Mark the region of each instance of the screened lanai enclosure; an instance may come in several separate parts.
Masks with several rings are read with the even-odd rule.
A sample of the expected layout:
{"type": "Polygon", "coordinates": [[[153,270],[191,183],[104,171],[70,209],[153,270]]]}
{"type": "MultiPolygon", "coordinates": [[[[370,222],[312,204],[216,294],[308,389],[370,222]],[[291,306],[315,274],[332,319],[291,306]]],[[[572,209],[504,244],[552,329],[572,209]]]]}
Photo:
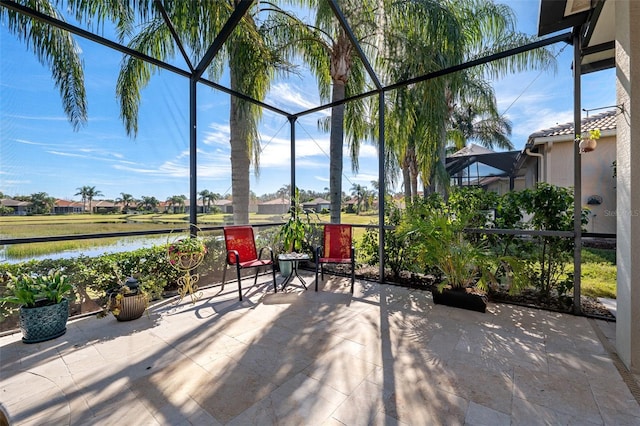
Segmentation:
{"type": "MultiPolygon", "coordinates": [[[[187,147],[182,157],[188,160],[189,179],[179,183],[188,188],[190,232],[194,234],[207,227],[197,222],[202,177],[214,178],[218,172],[231,177],[233,223],[249,224],[250,176],[282,180],[288,187],[293,206],[301,163],[311,148],[323,150],[326,161],[313,166],[327,183],[331,222],[339,223],[346,165],[356,171],[368,146],[377,154],[377,216],[380,281],[385,280],[385,196],[390,189],[409,185],[402,172],[416,169],[413,178],[435,191],[444,191],[446,115],[464,79],[522,70],[533,66],[543,69],[553,64],[547,46],[571,44],[574,51],[574,129],[580,135],[582,74],[616,66],[611,53],[621,33],[638,41],[635,31],[605,22],[622,18],[624,8],[637,9],[633,1],[617,2],[619,10],[612,16],[611,1],[542,1],[538,39],[516,35],[507,41],[490,35],[480,49],[453,42],[466,28],[456,27],[462,17],[439,5],[453,3],[422,1],[394,2],[341,1],[293,2],[235,1],[195,2],[143,1],[113,9],[108,2],[53,2],[69,16],[58,15],[43,2],[1,0],[2,19],[18,37],[28,43],[51,69],[72,126],[80,128],[95,111],[86,105],[93,82],[81,83],[83,74],[56,73],[77,59],[73,55],[63,56],[64,61],[54,62],[43,39],[61,37],[58,53],[75,46],[73,39],[122,53],[122,61],[117,68],[116,99],[126,137],[117,142],[137,145],[136,164],[144,164],[145,149],[154,149],[152,139],[163,136],[151,130],[140,112],[158,108],[161,120],[169,125],[160,132],[178,141],[172,149],[187,147]],[[278,168],[273,175],[263,160],[268,149],[290,160],[288,168],[278,168]],[[145,87],[160,84],[169,99],[146,99],[145,87]],[[204,128],[208,108],[227,121],[218,127],[204,128]],[[301,72],[313,76],[317,84],[310,93],[308,87],[294,83],[301,72]],[[221,105],[210,105],[209,93],[225,94],[221,105]],[[218,144],[230,143],[230,157],[220,156],[218,144]],[[412,168],[402,163],[413,157],[412,168]]],[[[574,158],[574,230],[565,236],[574,239],[574,312],[580,313],[581,218],[580,157],[576,143],[574,158]]],[[[631,336],[640,336],[640,328],[631,321],[639,308],[628,307],[634,314],[622,315],[619,336],[628,368],[638,369],[640,353],[631,336]]],[[[629,97],[623,104],[621,118],[629,129],[635,125],[629,97]]],[[[165,164],[161,170],[149,170],[149,176],[165,176],[168,186],[176,164],[165,164]]],[[[640,276],[634,261],[622,265],[619,259],[618,270],[625,269],[623,276],[640,276]]],[[[630,195],[631,179],[618,185],[618,193],[626,190],[631,207],[637,203],[630,195]]],[[[459,172],[469,165],[468,161],[454,160],[448,166],[459,172]]],[[[636,240],[632,238],[622,244],[629,257],[636,240]]],[[[629,216],[624,217],[632,236],[637,232],[629,216]]],[[[629,284],[627,294],[632,301],[638,286],[629,284]]],[[[621,86],[636,85],[631,73],[621,86]]],[[[470,1],[459,13],[474,13],[470,1]]],[[[83,58],[86,66],[100,58],[83,58]]],[[[503,164],[497,155],[493,160],[499,169],[503,164]]],[[[12,244],[19,240],[0,240],[0,244],[12,244]]],[[[127,167],[116,169],[126,176],[127,167]]]]}

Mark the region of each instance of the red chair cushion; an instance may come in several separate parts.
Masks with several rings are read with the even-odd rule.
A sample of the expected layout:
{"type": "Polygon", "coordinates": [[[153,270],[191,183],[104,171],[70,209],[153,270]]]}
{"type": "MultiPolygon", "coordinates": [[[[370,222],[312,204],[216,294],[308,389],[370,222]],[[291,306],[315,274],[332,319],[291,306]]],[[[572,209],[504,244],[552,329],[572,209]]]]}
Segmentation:
{"type": "Polygon", "coordinates": [[[343,263],[347,264],[351,263],[351,258],[346,259],[338,258],[326,258],[322,257],[324,258],[320,258],[320,263],[343,263]]]}
{"type": "Polygon", "coordinates": [[[265,259],[261,260],[255,260],[245,261],[247,262],[241,261],[240,263],[240,267],[243,268],[248,268],[253,267],[264,266],[272,264],[271,260],[269,259],[265,259]]]}

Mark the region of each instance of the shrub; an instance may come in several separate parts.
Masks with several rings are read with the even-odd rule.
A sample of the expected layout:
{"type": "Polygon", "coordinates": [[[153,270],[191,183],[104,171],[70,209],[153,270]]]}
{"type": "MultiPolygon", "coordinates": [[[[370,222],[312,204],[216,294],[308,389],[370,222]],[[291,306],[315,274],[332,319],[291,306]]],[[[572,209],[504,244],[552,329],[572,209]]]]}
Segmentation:
{"type": "MultiPolygon", "coordinates": [[[[535,249],[533,257],[527,261],[530,278],[542,296],[548,298],[553,290],[557,291],[559,296],[563,296],[573,288],[573,275],[565,271],[566,264],[571,260],[574,248],[574,239],[565,237],[549,236],[534,237],[535,249]]],[[[519,204],[524,211],[532,216],[528,223],[530,228],[536,230],[572,231],[574,227],[573,209],[574,205],[573,190],[544,183],[539,183],[535,190],[524,190],[518,196],[519,204]]],[[[581,222],[584,227],[588,222],[588,216],[586,210],[582,210],[581,222]]]]}

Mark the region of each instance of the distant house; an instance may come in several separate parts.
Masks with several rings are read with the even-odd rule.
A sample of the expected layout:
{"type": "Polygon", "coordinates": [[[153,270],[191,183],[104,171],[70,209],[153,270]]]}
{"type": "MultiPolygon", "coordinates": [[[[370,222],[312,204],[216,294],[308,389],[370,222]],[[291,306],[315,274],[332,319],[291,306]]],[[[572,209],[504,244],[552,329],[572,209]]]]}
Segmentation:
{"type": "Polygon", "coordinates": [[[290,201],[285,198],[278,198],[276,199],[260,203],[257,204],[258,209],[257,214],[268,214],[272,215],[279,214],[277,215],[283,214],[289,211],[290,205],[290,201]]]}
{"type": "MultiPolygon", "coordinates": [[[[614,162],[616,158],[616,111],[612,110],[583,119],[581,125],[582,135],[598,128],[602,132],[595,151],[581,154],[582,183],[582,205],[590,209],[589,222],[587,228],[588,232],[609,233],[616,233],[616,180],[614,176],[614,162]]],[[[516,166],[524,175],[527,188],[534,187],[536,182],[546,182],[557,186],[574,187],[574,173],[573,152],[575,144],[573,123],[571,122],[536,132],[530,135],[516,166]]]]}
{"type": "Polygon", "coordinates": [[[6,208],[13,210],[13,215],[26,215],[30,213],[31,209],[32,203],[29,202],[16,200],[8,198],[3,198],[5,199],[0,199],[0,205],[6,208]]]}
{"type": "MultiPolygon", "coordinates": [[[[531,133],[522,151],[494,152],[473,144],[447,158],[447,170],[452,178],[452,184],[462,186],[480,186],[486,190],[502,194],[507,192],[534,188],[539,181],[557,186],[570,188],[574,186],[574,151],[575,147],[573,122],[531,133]]],[[[582,183],[582,205],[590,210],[587,231],[598,233],[616,233],[616,193],[614,173],[614,162],[616,158],[616,111],[612,110],[583,119],[581,125],[582,134],[587,134],[591,130],[599,129],[601,133],[596,150],[581,155],[582,183]]]]}
{"type": "Polygon", "coordinates": [[[112,201],[104,200],[93,200],[91,204],[92,213],[101,213],[99,214],[121,212],[121,205],[116,204],[112,201]]]}
{"type": "Polygon", "coordinates": [[[328,201],[322,198],[316,198],[316,199],[303,203],[302,202],[302,207],[306,210],[312,210],[318,213],[322,212],[324,210],[330,210],[331,205],[330,201],[328,201]]]}
{"type": "Polygon", "coordinates": [[[353,198],[342,202],[342,209],[347,213],[355,213],[357,210],[356,203],[357,205],[357,199],[353,198]]]}
{"type": "Polygon", "coordinates": [[[446,168],[451,178],[451,184],[457,186],[478,186],[488,191],[496,192],[501,195],[507,192],[524,188],[520,171],[515,168],[516,161],[520,155],[519,151],[496,152],[475,144],[470,144],[446,158],[446,168]]]}
{"type": "Polygon", "coordinates": [[[232,200],[223,199],[221,200],[215,200],[213,204],[215,207],[219,208],[222,212],[223,213],[228,214],[232,214],[233,212],[232,200]]]}
{"type": "Polygon", "coordinates": [[[80,202],[70,200],[56,199],[53,210],[53,214],[76,214],[83,213],[84,207],[82,203],[80,202]]]}

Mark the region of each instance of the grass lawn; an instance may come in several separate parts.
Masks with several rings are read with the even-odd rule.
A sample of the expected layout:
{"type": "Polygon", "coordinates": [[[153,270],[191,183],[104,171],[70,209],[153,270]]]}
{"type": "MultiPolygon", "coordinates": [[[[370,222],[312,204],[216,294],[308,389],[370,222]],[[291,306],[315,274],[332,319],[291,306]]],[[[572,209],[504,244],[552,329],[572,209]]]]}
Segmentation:
{"type": "MultiPolygon", "coordinates": [[[[582,252],[581,279],[581,293],[586,296],[597,297],[616,298],[616,254],[615,250],[610,250],[590,248],[583,248],[582,252]]],[[[573,270],[572,263],[569,270],[573,270]]]]}

